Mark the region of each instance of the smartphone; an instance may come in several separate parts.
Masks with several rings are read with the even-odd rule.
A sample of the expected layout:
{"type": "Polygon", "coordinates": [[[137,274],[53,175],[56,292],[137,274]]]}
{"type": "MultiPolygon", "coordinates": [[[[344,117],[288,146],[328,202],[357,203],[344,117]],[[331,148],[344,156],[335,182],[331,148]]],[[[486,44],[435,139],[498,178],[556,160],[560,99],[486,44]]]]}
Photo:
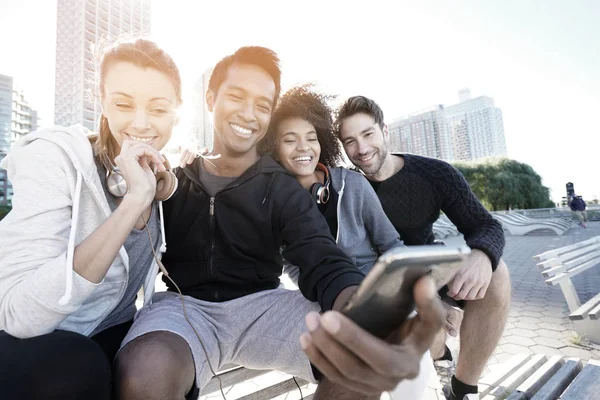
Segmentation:
{"type": "Polygon", "coordinates": [[[386,252],[380,256],[353,296],[341,311],[361,327],[376,336],[383,339],[390,335],[394,330],[400,326],[415,309],[413,294],[413,287],[418,279],[425,275],[430,274],[433,278],[438,289],[445,285],[459,269],[470,252],[468,246],[454,247],[424,245],[396,248],[386,252]]]}

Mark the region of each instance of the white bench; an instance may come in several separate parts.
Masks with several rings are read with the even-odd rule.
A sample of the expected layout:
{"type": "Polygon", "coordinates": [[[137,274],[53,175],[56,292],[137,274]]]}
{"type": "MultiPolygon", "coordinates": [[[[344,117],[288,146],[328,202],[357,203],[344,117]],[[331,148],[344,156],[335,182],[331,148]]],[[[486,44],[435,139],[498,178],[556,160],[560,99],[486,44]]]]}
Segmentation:
{"type": "MultiPolygon", "coordinates": [[[[297,393],[295,398],[300,398],[299,386],[304,400],[311,400],[314,394],[315,386],[300,378],[293,378],[277,379],[273,384],[272,380],[266,379],[267,383],[261,389],[255,385],[251,385],[251,390],[237,396],[228,392],[228,388],[262,376],[272,372],[269,370],[253,370],[234,365],[226,366],[220,371],[217,374],[221,381],[227,400],[262,400],[271,399],[287,393],[297,393]]],[[[219,380],[214,376],[201,392],[201,398],[205,396],[216,399],[221,398],[219,380]]]]}
{"type": "Polygon", "coordinates": [[[493,217],[500,222],[504,229],[506,231],[510,234],[516,236],[521,236],[535,231],[548,230],[552,231],[557,235],[563,235],[572,225],[572,223],[566,223],[560,220],[555,221],[553,220],[541,220],[528,218],[517,214],[512,214],[492,213],[493,217]]]}
{"type": "MultiPolygon", "coordinates": [[[[518,354],[498,366],[489,374],[479,380],[480,399],[484,400],[554,400],[559,398],[563,400],[573,400],[596,399],[600,389],[600,361],[592,359],[585,361],[575,358],[566,358],[562,356],[549,356],[541,354],[518,354]]],[[[301,398],[298,392],[298,388],[292,379],[288,379],[241,396],[236,396],[226,392],[227,400],[263,400],[272,399],[288,392],[294,398],[301,398]]],[[[223,382],[224,389],[236,384],[255,378],[270,371],[256,371],[238,367],[219,374],[223,382]]],[[[219,383],[215,378],[204,388],[202,395],[209,395],[211,399],[219,399],[219,383]]],[[[304,400],[313,400],[314,385],[309,389],[303,388],[302,393],[304,400]]],[[[306,382],[296,378],[300,387],[304,386],[306,382]]]]}
{"type": "Polygon", "coordinates": [[[528,223],[540,223],[557,226],[563,229],[567,230],[573,226],[573,221],[566,221],[561,218],[547,219],[536,219],[517,213],[506,213],[508,214],[501,214],[512,219],[517,222],[528,223]]]}
{"type": "Polygon", "coordinates": [[[440,215],[440,217],[434,222],[433,227],[433,231],[436,239],[443,239],[447,237],[455,236],[459,234],[457,227],[452,223],[446,215],[440,215]]]}
{"type": "Polygon", "coordinates": [[[559,285],[566,299],[570,313],[569,317],[576,331],[595,343],[600,343],[600,293],[582,305],[571,279],[576,275],[591,268],[600,266],[600,235],[578,243],[545,252],[534,257],[539,262],[537,265],[548,285],[559,285]]]}
{"type": "Polygon", "coordinates": [[[600,361],[592,359],[586,362],[576,358],[563,358],[563,356],[555,356],[549,357],[542,354],[518,354],[508,360],[488,375],[482,378],[479,383],[480,397],[483,400],[555,400],[559,398],[563,400],[578,400],[597,399],[600,391],[600,361]]]}

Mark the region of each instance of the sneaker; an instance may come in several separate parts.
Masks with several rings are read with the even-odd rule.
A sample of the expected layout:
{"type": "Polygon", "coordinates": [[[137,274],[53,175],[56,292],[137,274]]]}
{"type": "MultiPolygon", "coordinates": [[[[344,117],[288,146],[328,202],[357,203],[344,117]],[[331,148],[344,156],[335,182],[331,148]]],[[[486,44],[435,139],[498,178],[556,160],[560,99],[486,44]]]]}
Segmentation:
{"type": "MultiPolygon", "coordinates": [[[[442,391],[446,399],[447,400],[455,400],[452,396],[451,386],[448,384],[443,387],[442,391]]],[[[456,399],[457,400],[478,400],[480,399],[479,394],[473,393],[471,393],[466,395],[461,399],[456,399]]]]}

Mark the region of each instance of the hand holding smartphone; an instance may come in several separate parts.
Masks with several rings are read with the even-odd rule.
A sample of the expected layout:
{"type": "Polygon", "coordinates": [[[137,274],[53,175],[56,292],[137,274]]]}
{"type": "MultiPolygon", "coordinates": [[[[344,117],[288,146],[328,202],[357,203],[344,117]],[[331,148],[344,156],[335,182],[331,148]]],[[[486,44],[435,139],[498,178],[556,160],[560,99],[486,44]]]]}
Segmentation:
{"type": "Polygon", "coordinates": [[[367,331],[380,338],[385,338],[401,325],[414,309],[413,288],[417,280],[427,274],[431,275],[439,289],[449,281],[463,264],[471,250],[467,246],[455,248],[443,246],[426,246],[412,246],[393,249],[381,255],[356,292],[341,312],[346,315],[354,322],[367,331]]]}

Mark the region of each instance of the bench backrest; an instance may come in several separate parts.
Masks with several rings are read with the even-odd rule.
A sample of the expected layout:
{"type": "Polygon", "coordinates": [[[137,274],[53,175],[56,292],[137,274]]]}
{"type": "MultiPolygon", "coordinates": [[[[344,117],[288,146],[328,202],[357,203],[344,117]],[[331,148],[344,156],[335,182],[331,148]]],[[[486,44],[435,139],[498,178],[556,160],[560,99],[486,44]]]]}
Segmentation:
{"type": "Polygon", "coordinates": [[[600,243],[600,236],[598,236],[570,245],[561,247],[556,249],[550,250],[535,256],[535,259],[542,262],[554,258],[558,258],[566,256],[568,257],[571,252],[596,244],[600,243]]]}
{"type": "Polygon", "coordinates": [[[568,279],[588,269],[600,264],[600,236],[571,245],[563,247],[543,253],[535,257],[540,262],[536,265],[542,270],[542,275],[547,278],[546,283],[552,285],[558,284],[562,280],[568,279]]]}

